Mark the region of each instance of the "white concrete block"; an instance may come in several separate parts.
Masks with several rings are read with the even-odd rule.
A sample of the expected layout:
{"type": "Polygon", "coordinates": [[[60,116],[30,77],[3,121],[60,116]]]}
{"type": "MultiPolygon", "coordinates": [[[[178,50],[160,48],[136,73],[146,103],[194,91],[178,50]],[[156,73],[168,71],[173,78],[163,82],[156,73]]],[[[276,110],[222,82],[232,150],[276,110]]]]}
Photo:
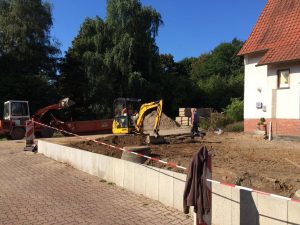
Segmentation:
{"type": "Polygon", "coordinates": [[[114,184],[115,182],[117,186],[124,187],[124,160],[120,160],[120,159],[115,158],[113,159],[114,165],[114,184]]]}
{"type": "Polygon", "coordinates": [[[105,176],[104,180],[105,179],[109,182],[113,182],[113,183],[115,182],[114,177],[114,161],[110,156],[107,161],[107,163],[105,176]]]}
{"type": "Polygon", "coordinates": [[[48,144],[48,148],[51,153],[52,156],[54,160],[59,161],[58,158],[59,160],[59,152],[57,150],[57,146],[53,144],[52,146],[52,144],[48,144]]]}
{"type": "Polygon", "coordinates": [[[46,142],[39,140],[38,141],[38,153],[40,153],[46,155],[45,153],[47,148],[46,146],[46,142]]]}
{"type": "Polygon", "coordinates": [[[137,164],[135,164],[134,167],[134,192],[138,194],[146,195],[146,178],[147,168],[141,165],[137,164]]]}
{"type": "MultiPolygon", "coordinates": [[[[50,153],[49,155],[49,149],[47,148],[49,148],[47,144],[47,143],[42,141],[41,143],[43,143],[43,145],[41,147],[44,146],[44,150],[41,150],[44,152],[42,153],[49,157],[50,153]]],[[[39,145],[38,148],[40,148],[40,147],[39,145]]]]}
{"type": "Polygon", "coordinates": [[[96,155],[98,154],[94,153],[90,153],[92,154],[92,158],[90,174],[96,176],[98,175],[97,161],[97,157],[96,155]]]}
{"type": "Polygon", "coordinates": [[[62,161],[65,163],[69,162],[68,161],[68,156],[69,158],[68,153],[69,151],[67,150],[69,149],[63,146],[61,146],[61,149],[63,153],[62,156],[62,161]]]}
{"type": "Polygon", "coordinates": [[[82,151],[81,154],[81,163],[82,171],[87,172],[85,173],[90,173],[91,169],[92,171],[93,156],[91,152],[86,151],[82,151]]]}
{"type": "Polygon", "coordinates": [[[41,147],[40,144],[40,140],[38,143],[38,150],[40,153],[40,148],[42,148],[41,152],[42,151],[41,153],[46,155],[47,157],[49,155],[48,151],[47,144],[46,142],[41,141],[41,147]]]}
{"type": "Polygon", "coordinates": [[[183,211],[183,195],[185,187],[186,178],[186,174],[175,173],[174,171],[174,177],[173,184],[174,188],[173,197],[173,207],[181,211],[183,211]]]}
{"type": "Polygon", "coordinates": [[[73,155],[74,159],[74,160],[72,164],[73,167],[80,170],[82,169],[81,154],[82,151],[77,149],[73,151],[74,157],[73,155]]]}
{"type": "Polygon", "coordinates": [[[146,197],[151,198],[149,199],[159,200],[159,168],[152,167],[148,166],[146,172],[146,197]]]}
{"type": "Polygon", "coordinates": [[[270,197],[259,194],[258,195],[258,210],[260,215],[259,218],[259,222],[260,224],[269,225],[286,225],[288,216],[287,211],[288,201],[270,197]]]}
{"type": "Polygon", "coordinates": [[[45,156],[52,158],[53,159],[52,151],[50,151],[50,148],[49,143],[45,142],[44,141],[46,150],[44,153],[48,155],[45,156]]]}
{"type": "Polygon", "coordinates": [[[106,179],[107,175],[107,165],[109,160],[108,158],[103,156],[99,154],[96,154],[97,162],[97,176],[98,176],[103,179],[106,179]]]}
{"type": "Polygon", "coordinates": [[[212,222],[213,224],[222,225],[231,225],[231,220],[232,216],[231,211],[231,202],[232,204],[231,195],[231,187],[229,187],[218,184],[213,183],[212,186],[212,222]]]}
{"type": "Polygon", "coordinates": [[[231,208],[232,220],[232,225],[241,225],[239,224],[248,225],[254,225],[258,224],[259,216],[259,215],[257,207],[257,193],[253,193],[248,191],[236,189],[237,188],[232,188],[232,194],[231,192],[232,198],[231,208]]]}
{"type": "Polygon", "coordinates": [[[47,146],[46,144],[47,148],[48,156],[53,159],[55,158],[54,149],[53,151],[52,147],[50,143],[47,143],[47,146]]]}
{"type": "Polygon", "coordinates": [[[76,154],[73,152],[77,151],[76,149],[68,147],[66,147],[67,151],[67,153],[66,153],[68,158],[66,159],[66,163],[67,163],[72,166],[74,167],[73,165],[76,160],[76,154]]]}
{"type": "Polygon", "coordinates": [[[159,201],[168,206],[169,206],[173,207],[174,199],[174,188],[173,177],[174,173],[171,171],[160,169],[159,180],[159,201]]]}
{"type": "Polygon", "coordinates": [[[293,202],[289,201],[288,204],[288,224],[295,224],[300,225],[300,202],[293,202]]]}
{"type": "Polygon", "coordinates": [[[123,185],[125,189],[132,191],[134,191],[134,170],[135,164],[131,162],[125,161],[124,159],[124,181],[123,185]]]}
{"type": "Polygon", "coordinates": [[[65,150],[64,146],[57,145],[53,145],[53,146],[56,150],[57,154],[56,152],[57,157],[57,161],[62,162],[62,163],[66,161],[64,161],[65,157],[65,150]]]}

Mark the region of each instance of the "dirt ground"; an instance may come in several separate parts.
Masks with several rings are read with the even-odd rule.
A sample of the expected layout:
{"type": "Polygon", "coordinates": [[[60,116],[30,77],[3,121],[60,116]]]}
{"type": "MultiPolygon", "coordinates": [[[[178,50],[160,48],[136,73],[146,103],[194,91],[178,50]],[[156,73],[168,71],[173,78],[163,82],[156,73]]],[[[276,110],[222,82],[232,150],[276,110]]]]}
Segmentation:
{"type": "MultiPolygon", "coordinates": [[[[213,133],[208,133],[204,138],[193,141],[186,135],[175,135],[166,137],[168,144],[154,145],[150,145],[152,152],[152,156],[168,161],[172,161],[187,168],[193,155],[199,148],[203,144],[207,146],[213,157],[213,180],[223,181],[257,189],[263,191],[279,194],[285,196],[292,197],[296,190],[300,189],[300,141],[295,141],[275,140],[271,142],[265,140],[260,136],[256,136],[240,133],[224,133],[220,135],[213,133]]],[[[145,145],[145,136],[130,135],[124,136],[115,136],[113,135],[99,140],[123,147],[126,146],[136,146],[145,145]]],[[[70,143],[71,146],[102,154],[120,158],[122,153],[104,147],[91,142],[70,143]]],[[[146,164],[162,168],[166,166],[152,161],[146,161],[146,164]]],[[[177,169],[172,169],[178,172],[184,173],[184,171],[177,169]]]]}

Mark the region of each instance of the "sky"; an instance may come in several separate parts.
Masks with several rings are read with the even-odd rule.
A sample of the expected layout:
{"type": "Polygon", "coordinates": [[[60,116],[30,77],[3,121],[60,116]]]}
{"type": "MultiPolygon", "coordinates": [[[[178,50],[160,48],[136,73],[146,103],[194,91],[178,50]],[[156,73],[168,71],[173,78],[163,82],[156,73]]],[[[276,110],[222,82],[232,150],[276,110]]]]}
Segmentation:
{"type": "MultiPolygon", "coordinates": [[[[247,39],[250,33],[265,5],[267,0],[141,0],[142,4],[146,6],[151,6],[157,10],[161,15],[164,22],[160,29],[156,41],[161,54],[173,54],[175,61],[179,61],[187,57],[197,57],[204,53],[208,53],[221,43],[226,42],[230,42],[234,37],[244,41],[247,39]]],[[[93,18],[97,15],[104,19],[106,16],[106,0],[48,0],[52,3],[53,9],[53,25],[51,33],[61,44],[61,50],[63,55],[71,45],[72,41],[78,33],[80,26],[85,18],[89,17],[93,18]]]]}

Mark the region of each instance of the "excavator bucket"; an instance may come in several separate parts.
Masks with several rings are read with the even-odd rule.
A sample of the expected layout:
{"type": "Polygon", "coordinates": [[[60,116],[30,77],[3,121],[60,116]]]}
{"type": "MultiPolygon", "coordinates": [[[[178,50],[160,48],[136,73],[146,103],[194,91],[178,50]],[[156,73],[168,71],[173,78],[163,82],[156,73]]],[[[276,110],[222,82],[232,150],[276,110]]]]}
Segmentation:
{"type": "Polygon", "coordinates": [[[59,104],[60,108],[64,109],[67,108],[68,108],[74,105],[76,103],[69,98],[63,98],[65,99],[61,99],[58,104],[59,104]]]}
{"type": "Polygon", "coordinates": [[[160,144],[165,144],[166,142],[166,141],[163,136],[152,135],[148,135],[146,138],[146,143],[149,144],[155,144],[153,145],[160,144]]]}

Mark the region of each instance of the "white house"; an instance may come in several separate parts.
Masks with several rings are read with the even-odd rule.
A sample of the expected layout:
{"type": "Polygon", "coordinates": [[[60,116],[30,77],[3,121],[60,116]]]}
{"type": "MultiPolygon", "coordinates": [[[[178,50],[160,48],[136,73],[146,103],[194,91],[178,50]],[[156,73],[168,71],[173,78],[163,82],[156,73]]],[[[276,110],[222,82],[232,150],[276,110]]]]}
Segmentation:
{"type": "Polygon", "coordinates": [[[260,118],[264,117],[267,122],[272,121],[273,135],[300,136],[300,0],[268,0],[266,5],[253,30],[248,39],[239,53],[239,55],[244,55],[245,69],[244,111],[244,132],[252,132],[256,130],[257,124],[260,118]]]}

